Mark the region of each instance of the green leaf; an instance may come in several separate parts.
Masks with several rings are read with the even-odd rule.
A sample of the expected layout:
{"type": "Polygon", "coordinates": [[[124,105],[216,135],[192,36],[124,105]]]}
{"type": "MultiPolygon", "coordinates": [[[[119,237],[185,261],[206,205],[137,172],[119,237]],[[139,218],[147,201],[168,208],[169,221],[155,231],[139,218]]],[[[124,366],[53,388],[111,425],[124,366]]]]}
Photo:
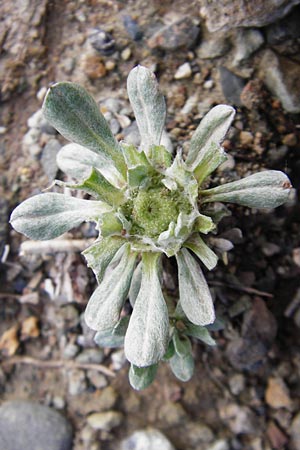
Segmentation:
{"type": "Polygon", "coordinates": [[[119,218],[117,213],[113,212],[108,212],[110,213],[103,214],[100,219],[99,222],[98,226],[102,237],[106,237],[116,235],[120,235],[122,231],[123,227],[123,226],[119,218]]]}
{"type": "Polygon", "coordinates": [[[218,105],[211,109],[204,117],[201,121],[192,138],[186,161],[187,165],[194,171],[202,162],[207,161],[216,161],[218,152],[218,145],[224,138],[230,126],[235,114],[235,110],[231,107],[226,105],[218,105]],[[210,153],[210,156],[206,157],[206,153],[210,153]],[[212,157],[215,151],[216,155],[212,157]],[[212,148],[211,144],[215,144],[212,148]]]}
{"type": "Polygon", "coordinates": [[[231,182],[211,189],[205,190],[200,192],[202,203],[213,202],[227,202],[236,203],[245,206],[259,208],[274,208],[286,202],[288,198],[291,186],[289,179],[283,172],[272,170],[257,173],[238,181],[231,182]]]}
{"type": "Polygon", "coordinates": [[[122,143],[123,152],[127,167],[128,171],[128,183],[131,188],[138,187],[142,184],[145,179],[150,176],[153,170],[148,161],[144,152],[139,152],[133,145],[125,144],[127,143],[122,143]]]}
{"type": "Polygon", "coordinates": [[[154,381],[157,371],[157,364],[152,365],[148,367],[138,367],[132,364],[129,370],[129,380],[130,384],[134,389],[138,390],[142,390],[146,388],[154,381]]]}
{"type": "Polygon", "coordinates": [[[99,170],[100,173],[114,186],[121,189],[125,184],[124,179],[113,165],[106,160],[101,154],[98,154],[80,145],[72,143],[64,146],[58,153],[56,158],[58,166],[61,170],[72,178],[81,181],[88,177],[93,167],[99,170]]]}
{"type": "Polygon", "coordinates": [[[215,143],[211,142],[209,147],[207,148],[205,152],[201,152],[197,161],[197,166],[193,166],[194,168],[193,173],[198,182],[199,187],[205,179],[213,172],[225,161],[227,160],[227,156],[222,147],[215,143]]]}
{"type": "Polygon", "coordinates": [[[209,270],[211,270],[216,266],[218,259],[217,255],[208,247],[199,235],[200,234],[193,234],[184,244],[184,246],[193,251],[197,256],[209,270]]]}
{"type": "Polygon", "coordinates": [[[207,283],[199,265],[191,255],[188,250],[182,249],[176,256],[178,267],[179,290],[180,296],[180,303],[183,310],[189,320],[196,325],[206,325],[213,322],[215,319],[215,315],[213,303],[207,283]]]}
{"type": "Polygon", "coordinates": [[[129,321],[129,316],[125,316],[120,319],[118,323],[114,327],[107,330],[102,331],[98,331],[94,337],[94,341],[98,346],[106,348],[116,348],[124,346],[124,340],[129,321]]]}
{"type": "Polygon", "coordinates": [[[84,181],[79,184],[74,185],[70,184],[66,184],[69,188],[78,190],[82,190],[95,197],[113,206],[118,206],[125,202],[126,200],[124,193],[120,190],[115,187],[105,179],[101,173],[96,169],[92,168],[90,175],[84,181]]]}
{"type": "Polygon", "coordinates": [[[170,366],[172,371],[177,378],[184,382],[190,380],[194,372],[194,360],[192,354],[192,349],[190,341],[186,336],[179,337],[178,331],[174,333],[173,340],[175,351],[174,355],[169,359],[170,366]]]}
{"type": "Polygon", "coordinates": [[[61,82],[55,84],[50,87],[44,101],[43,108],[44,115],[51,125],[55,128],[67,139],[88,148],[94,152],[103,156],[107,162],[113,162],[115,166],[124,177],[125,175],[125,165],[123,156],[119,145],[112,135],[108,124],[104,117],[101,113],[97,104],[84,88],[77,84],[69,82],[61,82]]]}
{"type": "Polygon", "coordinates": [[[16,208],[11,215],[10,222],[17,231],[32,239],[39,240],[45,240],[55,238],[86,221],[98,221],[103,214],[111,210],[111,207],[105,203],[98,201],[84,200],[57,193],[44,193],[27,199],[16,208]]]}
{"type": "Polygon", "coordinates": [[[200,326],[195,325],[187,321],[185,321],[186,328],[184,331],[185,334],[200,340],[206,344],[210,346],[215,346],[217,345],[215,340],[211,337],[209,332],[207,328],[200,326]]]}
{"type": "Polygon", "coordinates": [[[164,172],[171,165],[172,157],[171,153],[162,145],[152,145],[148,150],[147,155],[148,159],[153,167],[154,167],[160,172],[164,172]]]}
{"type": "Polygon", "coordinates": [[[136,257],[136,253],[131,253],[129,244],[125,244],[125,249],[119,262],[116,267],[106,272],[103,280],[91,297],[88,303],[85,313],[85,320],[88,326],[92,329],[98,331],[106,330],[115,326],[119,320],[122,307],[126,299],[130,285],[131,279],[134,269],[136,257]]]}
{"type": "Polygon", "coordinates": [[[214,222],[210,216],[202,214],[199,214],[194,224],[194,230],[204,234],[207,234],[216,228],[216,226],[214,222]]]}
{"type": "Polygon", "coordinates": [[[125,354],[128,360],[133,364],[139,367],[145,367],[157,363],[164,355],[167,349],[169,332],[169,323],[167,306],[163,297],[158,274],[158,261],[161,254],[155,253],[142,253],[142,260],[143,263],[141,288],[135,302],[125,339],[125,354]]]}
{"type": "Polygon", "coordinates": [[[159,145],[164,125],[166,113],[165,100],[159,90],[158,84],[154,75],[149,69],[141,66],[138,66],[132,69],[128,77],[127,84],[128,96],[134,112],[141,137],[141,147],[145,152],[147,154],[149,148],[154,145],[159,145]]]}
{"type": "Polygon", "coordinates": [[[107,266],[108,266],[119,249],[123,246],[126,241],[122,238],[117,236],[108,236],[110,237],[101,238],[100,241],[97,241],[85,250],[82,253],[87,261],[88,267],[92,268],[99,284],[102,280],[107,266]]]}

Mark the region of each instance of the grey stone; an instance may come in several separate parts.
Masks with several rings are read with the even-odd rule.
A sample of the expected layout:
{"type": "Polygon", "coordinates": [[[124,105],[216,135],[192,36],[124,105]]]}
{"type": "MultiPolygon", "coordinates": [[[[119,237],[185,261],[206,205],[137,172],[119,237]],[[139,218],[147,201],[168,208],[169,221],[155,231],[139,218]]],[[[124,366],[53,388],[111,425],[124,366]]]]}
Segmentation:
{"type": "Polygon", "coordinates": [[[268,26],[265,30],[266,34],[266,38],[267,42],[271,45],[276,45],[291,39],[296,39],[300,37],[300,29],[299,25],[300,21],[300,7],[296,7],[288,16],[277,22],[268,26]]]}
{"type": "Polygon", "coordinates": [[[103,362],[104,356],[103,350],[99,348],[89,348],[84,350],[76,357],[76,361],[81,363],[88,364],[92,363],[93,364],[100,364],[103,362]]]}
{"type": "Polygon", "coordinates": [[[70,395],[77,395],[82,393],[86,391],[87,387],[87,384],[86,380],[85,373],[83,370],[75,369],[74,370],[70,370],[68,373],[68,391],[70,395]]]}
{"type": "Polygon", "coordinates": [[[136,431],[130,436],[121,442],[120,450],[176,450],[171,443],[160,431],[153,428],[148,428],[148,429],[136,431]]]}
{"type": "Polygon", "coordinates": [[[292,449],[295,450],[300,450],[300,413],[298,413],[294,418],[292,422],[290,433],[291,435],[291,439],[292,449]]]}
{"type": "Polygon", "coordinates": [[[198,38],[200,32],[200,28],[194,24],[193,20],[189,17],[184,17],[169,25],[164,26],[155,33],[148,41],[148,46],[151,48],[160,48],[164,50],[169,50],[173,51],[177,50],[181,48],[192,48],[195,44],[198,38]]]}
{"type": "Polygon", "coordinates": [[[219,33],[217,34],[213,34],[203,41],[197,50],[197,54],[198,58],[203,59],[212,59],[217,58],[222,56],[228,52],[230,48],[230,43],[228,37],[223,33],[219,33]]]}
{"type": "Polygon", "coordinates": [[[188,442],[189,445],[195,447],[202,444],[206,444],[212,442],[214,437],[212,431],[209,427],[204,424],[195,422],[190,422],[184,427],[186,438],[188,442]]]}
{"type": "Polygon", "coordinates": [[[91,370],[87,371],[87,377],[91,384],[96,387],[96,388],[101,389],[107,386],[108,382],[105,376],[101,373],[96,370],[91,370]]]}
{"type": "Polygon", "coordinates": [[[158,416],[159,420],[166,422],[169,426],[181,425],[185,422],[187,421],[187,414],[180,403],[169,402],[165,402],[161,407],[158,416]]]}
{"type": "Polygon", "coordinates": [[[246,83],[244,79],[238,76],[226,68],[221,66],[220,71],[220,77],[222,89],[224,96],[228,102],[237,106],[241,106],[241,101],[240,96],[246,83]]]}
{"type": "Polygon", "coordinates": [[[237,65],[242,62],[246,60],[257,50],[262,46],[264,42],[264,38],[262,34],[259,30],[251,29],[241,29],[237,31],[235,39],[236,45],[236,52],[234,58],[233,65],[237,65]]]}
{"type": "Polygon", "coordinates": [[[54,139],[50,139],[43,149],[42,151],[41,158],[41,163],[45,173],[50,181],[54,180],[57,172],[58,171],[58,167],[56,161],[56,157],[58,153],[62,146],[58,140],[53,138],[54,139]]]}
{"type": "Polygon", "coordinates": [[[256,434],[258,427],[258,422],[257,418],[250,408],[246,406],[239,406],[238,404],[231,403],[221,406],[219,411],[221,419],[227,424],[232,432],[236,434],[256,434]]]}
{"type": "Polygon", "coordinates": [[[300,64],[290,59],[283,56],[278,56],[270,50],[266,50],[263,55],[260,64],[260,76],[263,80],[269,89],[281,102],[283,107],[287,112],[294,113],[300,113],[300,98],[299,94],[300,90],[300,64]]]}
{"type": "Polygon", "coordinates": [[[294,6],[300,3],[300,0],[221,0],[217,2],[209,0],[204,0],[200,3],[202,4],[200,11],[201,15],[206,19],[206,26],[211,33],[222,29],[226,30],[239,27],[262,27],[272,23],[288,14],[294,6]]]}
{"type": "Polygon", "coordinates": [[[28,401],[13,401],[3,403],[0,408],[0,450],[71,450],[72,446],[72,428],[69,422],[58,412],[48,407],[28,401]]]}
{"type": "Polygon", "coordinates": [[[227,441],[223,439],[219,439],[221,440],[218,440],[208,447],[206,447],[206,450],[229,450],[229,445],[227,441]]]}

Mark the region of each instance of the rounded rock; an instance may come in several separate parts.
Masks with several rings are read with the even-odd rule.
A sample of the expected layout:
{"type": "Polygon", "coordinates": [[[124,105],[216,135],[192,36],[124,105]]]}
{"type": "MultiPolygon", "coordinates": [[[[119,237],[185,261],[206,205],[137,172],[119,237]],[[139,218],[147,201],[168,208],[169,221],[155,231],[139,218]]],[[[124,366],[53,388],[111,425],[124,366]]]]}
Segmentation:
{"type": "Polygon", "coordinates": [[[69,422],[58,412],[48,407],[33,402],[17,400],[3,403],[0,408],[0,446],[1,450],[14,450],[18,449],[27,450],[40,450],[42,445],[43,450],[71,450],[72,446],[72,428],[69,422]]]}

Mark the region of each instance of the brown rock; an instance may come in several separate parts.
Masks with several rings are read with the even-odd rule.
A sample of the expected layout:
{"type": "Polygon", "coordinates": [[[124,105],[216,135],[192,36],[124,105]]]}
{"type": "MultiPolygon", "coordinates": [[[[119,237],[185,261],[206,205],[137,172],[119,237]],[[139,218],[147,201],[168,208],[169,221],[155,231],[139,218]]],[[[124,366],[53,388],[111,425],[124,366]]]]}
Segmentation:
{"type": "Polygon", "coordinates": [[[91,56],[86,56],[84,59],[83,69],[85,73],[91,80],[95,80],[101,78],[105,76],[107,71],[106,70],[105,64],[103,62],[101,57],[97,55],[89,55],[91,56]]]}
{"type": "Polygon", "coordinates": [[[284,382],[281,378],[270,378],[268,381],[268,385],[265,394],[265,399],[268,405],[275,409],[284,408],[291,409],[292,403],[289,393],[288,389],[284,382]]]}
{"type": "Polygon", "coordinates": [[[267,435],[269,439],[272,446],[272,449],[277,450],[284,448],[288,441],[288,439],[286,435],[277,427],[274,422],[272,422],[268,424],[267,431],[267,435]]]}

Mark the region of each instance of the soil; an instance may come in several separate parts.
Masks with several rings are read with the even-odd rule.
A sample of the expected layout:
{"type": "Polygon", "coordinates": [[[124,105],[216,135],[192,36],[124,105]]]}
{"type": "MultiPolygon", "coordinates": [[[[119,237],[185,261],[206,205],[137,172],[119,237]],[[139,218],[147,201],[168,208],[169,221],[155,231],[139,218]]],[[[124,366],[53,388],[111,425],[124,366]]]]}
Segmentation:
{"type": "MultiPolygon", "coordinates": [[[[74,427],[74,450],[90,448],[83,436],[88,414],[99,409],[102,393],[109,385],[116,391],[116,399],[108,406],[123,413],[122,425],[109,432],[95,432],[93,437],[101,449],[115,449],[120,441],[136,430],[150,426],[160,429],[179,450],[205,450],[217,439],[227,440],[230,449],[291,449],[292,420],[300,410],[300,311],[299,282],[300,266],[299,205],[295,190],[288,204],[271,211],[260,211],[229,205],[232,214],[221,222],[218,235],[234,242],[234,249],[222,253],[217,269],[206,275],[215,299],[217,314],[224,319],[225,329],[212,333],[218,344],[215,349],[194,341],[195,373],[191,381],[183,383],[174,378],[167,365],[161,364],[154,384],[142,392],[132,391],[127,379],[128,365],[118,352],[105,349],[102,364],[112,372],[104,375],[103,388],[94,384],[88,370],[78,360],[65,355],[68,344],[77,345],[79,354],[95,344],[79,318],[96,283],[93,276],[85,267],[84,259],[77,253],[48,253],[19,255],[20,244],[26,240],[6,225],[11,210],[26,198],[48,187],[49,183],[39,157],[25,151],[21,141],[28,130],[27,121],[41,106],[39,92],[53,82],[64,80],[80,82],[100,101],[109,98],[120,98],[129,109],[126,94],[126,79],[131,68],[138,63],[154,68],[168,105],[167,127],[175,148],[184,148],[203,114],[195,107],[186,114],[179,114],[187,100],[197,93],[199,103],[213,105],[225,102],[217,68],[230,62],[230,53],[215,60],[199,60],[194,49],[179,48],[174,51],[148,47],[148,40],[163,24],[185,15],[200,21],[198,1],[139,1],[95,0],[83,1],[33,0],[25,10],[23,0],[3,4],[4,28],[0,35],[0,63],[1,99],[0,126],[6,128],[0,136],[1,251],[8,252],[1,262],[0,335],[2,351],[2,368],[0,372],[1,400],[32,399],[62,410],[74,427]],[[88,42],[89,31],[96,27],[103,28],[114,37],[116,50],[112,55],[104,55],[93,50],[88,42]],[[143,39],[134,40],[124,25],[124,15],[134,18],[143,34],[143,39]],[[192,77],[174,80],[174,72],[187,60],[192,68],[192,77]],[[70,388],[78,371],[84,378],[83,386],[72,395],[70,388]],[[199,424],[208,426],[212,432],[212,438],[197,437],[199,424]],[[68,299],[50,292],[70,283],[68,299]],[[208,90],[203,86],[206,80],[213,80],[213,87],[208,90]]],[[[223,172],[217,171],[210,184],[236,179],[266,168],[286,171],[295,187],[299,186],[299,117],[287,113],[263,85],[258,83],[252,107],[239,106],[234,124],[224,144],[233,161],[223,172]]],[[[259,58],[257,54],[247,61],[246,69],[251,69],[249,78],[255,79],[259,58]]],[[[71,238],[90,238],[84,228],[71,233],[71,238]]],[[[171,259],[166,264],[167,280],[176,270],[171,259]]],[[[176,295],[178,287],[166,280],[166,288],[170,295],[176,295]]],[[[201,26],[201,40],[207,36],[205,26],[201,26]]],[[[38,143],[43,147],[48,139],[43,135],[38,143]]]]}

